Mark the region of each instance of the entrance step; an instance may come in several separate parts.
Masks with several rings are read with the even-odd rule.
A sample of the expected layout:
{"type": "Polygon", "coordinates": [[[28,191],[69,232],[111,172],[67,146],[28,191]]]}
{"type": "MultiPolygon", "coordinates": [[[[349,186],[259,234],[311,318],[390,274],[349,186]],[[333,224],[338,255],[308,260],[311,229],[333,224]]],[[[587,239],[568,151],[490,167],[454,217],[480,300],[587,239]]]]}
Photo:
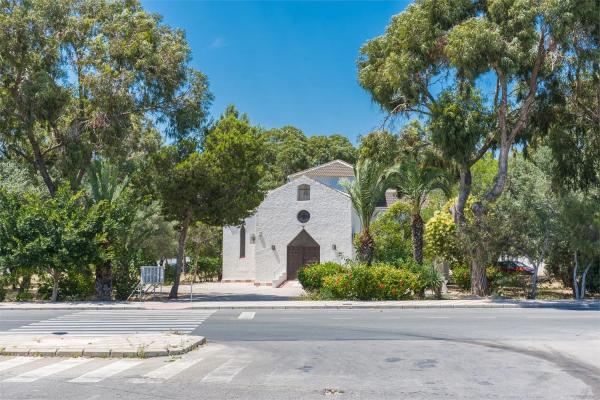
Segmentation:
{"type": "Polygon", "coordinates": [[[278,287],[283,288],[302,288],[302,286],[298,280],[290,280],[286,281],[281,285],[278,287]]]}

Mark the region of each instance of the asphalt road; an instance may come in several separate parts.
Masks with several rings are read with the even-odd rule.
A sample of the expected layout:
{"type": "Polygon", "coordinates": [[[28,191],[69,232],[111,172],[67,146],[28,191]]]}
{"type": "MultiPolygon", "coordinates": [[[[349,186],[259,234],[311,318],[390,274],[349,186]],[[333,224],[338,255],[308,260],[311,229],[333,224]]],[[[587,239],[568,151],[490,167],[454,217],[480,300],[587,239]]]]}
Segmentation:
{"type": "MultiPolygon", "coordinates": [[[[216,311],[192,332],[207,337],[209,344],[203,348],[176,359],[150,359],[138,361],[93,360],[69,365],[65,359],[33,359],[22,365],[2,369],[11,358],[0,356],[0,399],[278,399],[546,399],[600,399],[600,312],[545,309],[431,309],[425,310],[241,310],[216,311]]],[[[75,311],[1,311],[0,316],[0,334],[11,334],[11,330],[36,321],[52,319],[75,311]]]]}

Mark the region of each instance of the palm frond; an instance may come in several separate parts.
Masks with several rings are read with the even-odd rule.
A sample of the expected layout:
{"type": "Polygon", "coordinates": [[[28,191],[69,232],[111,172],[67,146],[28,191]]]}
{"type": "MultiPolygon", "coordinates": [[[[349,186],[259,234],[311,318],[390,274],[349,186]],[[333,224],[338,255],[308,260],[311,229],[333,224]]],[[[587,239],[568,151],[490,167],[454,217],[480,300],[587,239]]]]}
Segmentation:
{"type": "Polygon", "coordinates": [[[119,181],[118,170],[106,161],[96,157],[92,162],[88,170],[88,178],[91,196],[94,202],[98,202],[104,200],[111,203],[117,200],[121,195],[126,187],[128,186],[130,178],[127,176],[121,181],[119,181]]]}
{"type": "Polygon", "coordinates": [[[386,174],[386,166],[376,161],[365,159],[358,162],[354,168],[354,180],[341,182],[350,196],[352,204],[358,215],[363,229],[368,229],[379,200],[383,197],[388,186],[388,174],[386,174]]]}

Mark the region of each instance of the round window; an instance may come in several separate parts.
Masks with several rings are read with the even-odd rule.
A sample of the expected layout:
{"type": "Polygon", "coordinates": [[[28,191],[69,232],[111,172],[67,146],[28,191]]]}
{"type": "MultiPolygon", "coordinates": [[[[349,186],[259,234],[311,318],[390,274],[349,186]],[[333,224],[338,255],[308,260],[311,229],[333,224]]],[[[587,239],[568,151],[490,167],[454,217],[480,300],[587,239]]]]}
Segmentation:
{"type": "Polygon", "coordinates": [[[301,210],[297,215],[297,218],[299,222],[304,223],[308,222],[310,219],[310,214],[309,212],[305,210],[301,210]]]}

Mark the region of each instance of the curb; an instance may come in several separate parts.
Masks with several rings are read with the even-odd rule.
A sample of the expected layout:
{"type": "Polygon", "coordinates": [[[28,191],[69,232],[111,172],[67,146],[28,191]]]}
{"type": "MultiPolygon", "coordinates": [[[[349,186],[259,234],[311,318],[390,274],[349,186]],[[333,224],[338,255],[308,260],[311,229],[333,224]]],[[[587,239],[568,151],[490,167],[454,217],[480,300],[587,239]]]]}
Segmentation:
{"type": "Polygon", "coordinates": [[[443,304],[401,304],[397,303],[381,304],[371,304],[367,302],[339,304],[300,304],[270,304],[266,302],[251,304],[233,304],[229,305],[225,301],[217,304],[203,303],[198,302],[184,305],[178,304],[178,307],[170,307],[163,305],[158,307],[154,305],[144,306],[84,306],[56,305],[43,307],[39,306],[16,306],[0,307],[0,311],[7,310],[79,310],[188,310],[233,310],[237,309],[244,310],[269,309],[275,310],[280,309],[294,309],[299,310],[308,309],[467,309],[471,308],[484,309],[509,308],[547,308],[581,310],[600,310],[600,302],[578,303],[491,303],[455,304],[449,303],[443,304]]]}
{"type": "Polygon", "coordinates": [[[157,348],[147,349],[141,347],[136,350],[125,348],[110,348],[106,349],[100,348],[93,348],[86,351],[85,348],[76,347],[69,348],[68,346],[61,348],[52,346],[52,347],[32,349],[28,346],[20,348],[6,350],[0,347],[0,356],[23,356],[46,357],[75,357],[98,358],[148,358],[181,355],[196,349],[201,346],[206,345],[206,337],[198,336],[190,343],[181,347],[169,347],[162,349],[155,349],[157,348]]]}
{"type": "Polygon", "coordinates": [[[79,306],[58,305],[54,306],[48,306],[44,307],[40,306],[23,306],[19,307],[11,306],[6,307],[0,306],[0,311],[7,310],[12,310],[10,311],[19,310],[79,310],[144,310],[151,309],[146,307],[140,306],[127,307],[119,306],[101,306],[93,307],[79,306]]]}
{"type": "Polygon", "coordinates": [[[600,311],[600,305],[572,305],[550,304],[523,305],[517,304],[500,304],[480,305],[476,304],[472,305],[395,305],[380,305],[354,304],[352,305],[331,305],[299,306],[291,305],[269,306],[250,306],[241,306],[192,306],[191,309],[204,310],[233,310],[237,309],[244,310],[256,310],[269,309],[273,310],[282,309],[308,310],[315,309],[511,309],[534,308],[578,310],[596,310],[600,311]]]}

